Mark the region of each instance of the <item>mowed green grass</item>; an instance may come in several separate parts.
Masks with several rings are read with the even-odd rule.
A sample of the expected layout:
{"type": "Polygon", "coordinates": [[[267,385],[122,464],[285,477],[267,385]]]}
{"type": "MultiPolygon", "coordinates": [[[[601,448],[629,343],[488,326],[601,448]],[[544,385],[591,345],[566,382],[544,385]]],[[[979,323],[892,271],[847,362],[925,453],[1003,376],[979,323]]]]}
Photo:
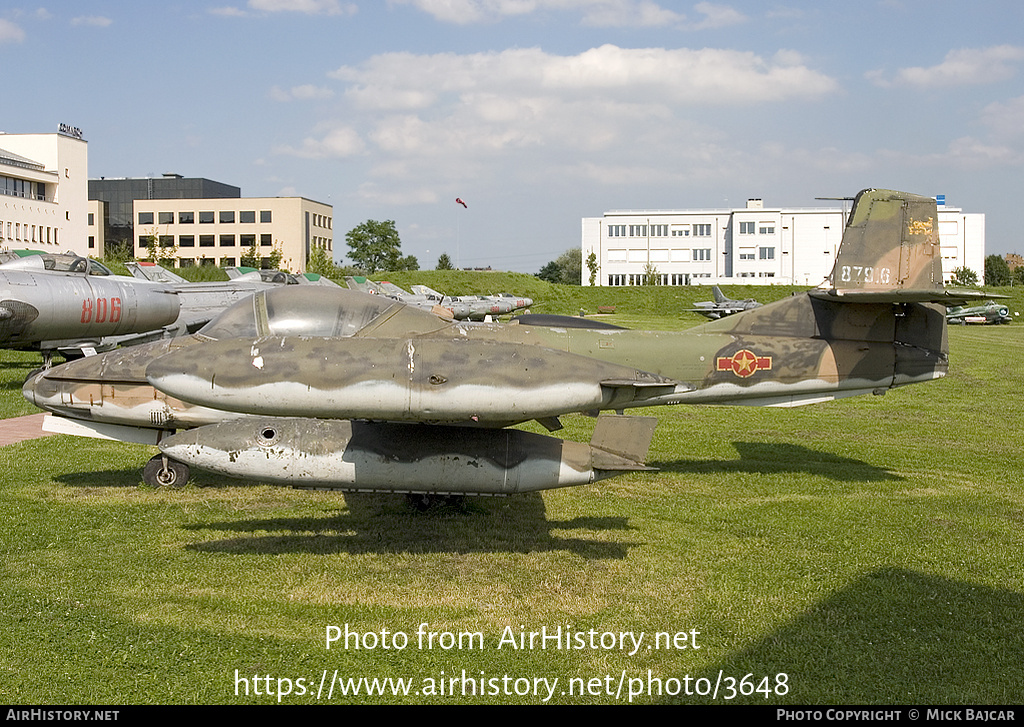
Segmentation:
{"type": "MultiPolygon", "coordinates": [[[[305,679],[314,693],[322,676],[413,679],[410,695],[340,696],[336,687],[331,703],[539,703],[543,694],[466,696],[424,695],[427,678],[559,679],[552,703],[625,703],[630,686],[642,692],[634,702],[1019,704],[1024,696],[1024,533],[1021,382],[1024,371],[1024,326],[952,328],[950,376],[925,385],[798,409],[684,407],[649,410],[660,419],[649,459],[660,471],[624,476],[591,486],[502,499],[472,499],[464,509],[411,510],[400,497],[302,492],[199,475],[183,490],[157,491],[142,486],[139,473],[152,448],[60,436],[0,447],[0,605],[0,701],[10,703],[274,703],[279,679],[305,679]],[[497,648],[506,627],[516,632],[570,627],[573,631],[644,632],[646,641],[637,653],[614,649],[497,648]],[[325,649],[326,628],[347,625],[359,633],[405,633],[407,648],[325,649]],[[425,622],[428,631],[482,633],[484,649],[418,648],[415,631],[425,622]],[[647,649],[655,633],[697,632],[697,649],[647,649]],[[235,685],[239,676],[269,676],[256,695],[235,685]],[[729,681],[767,690],[726,700],[729,681]],[[718,699],[677,692],[707,690],[717,683],[718,699]]],[[[21,378],[36,363],[3,353],[4,399],[17,397],[21,378]]],[[[594,423],[587,417],[565,417],[565,437],[587,441],[594,423]]],[[[284,703],[313,703],[315,696],[291,694],[284,703]]]]}

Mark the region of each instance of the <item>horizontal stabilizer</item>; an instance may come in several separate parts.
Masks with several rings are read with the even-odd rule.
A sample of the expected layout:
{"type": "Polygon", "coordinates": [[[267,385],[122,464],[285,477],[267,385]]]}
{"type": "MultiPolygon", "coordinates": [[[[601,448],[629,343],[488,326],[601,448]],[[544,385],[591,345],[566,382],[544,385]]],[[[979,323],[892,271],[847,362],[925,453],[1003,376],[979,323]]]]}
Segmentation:
{"type": "Polygon", "coordinates": [[[851,290],[817,289],[809,291],[810,297],[836,302],[861,303],[941,303],[948,306],[961,305],[970,301],[999,299],[1007,296],[992,295],[983,291],[938,289],[919,290],[894,289],[877,291],[865,290],[851,290]]]}

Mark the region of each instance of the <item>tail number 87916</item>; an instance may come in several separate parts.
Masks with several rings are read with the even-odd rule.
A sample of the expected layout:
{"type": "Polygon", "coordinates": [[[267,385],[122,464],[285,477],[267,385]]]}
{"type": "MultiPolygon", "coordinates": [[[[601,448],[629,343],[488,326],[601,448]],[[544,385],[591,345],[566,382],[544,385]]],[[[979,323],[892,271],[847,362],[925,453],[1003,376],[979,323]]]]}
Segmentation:
{"type": "Polygon", "coordinates": [[[882,284],[889,284],[891,277],[891,272],[889,268],[885,267],[877,269],[871,266],[842,266],[841,271],[841,282],[870,283],[876,282],[882,284]]]}

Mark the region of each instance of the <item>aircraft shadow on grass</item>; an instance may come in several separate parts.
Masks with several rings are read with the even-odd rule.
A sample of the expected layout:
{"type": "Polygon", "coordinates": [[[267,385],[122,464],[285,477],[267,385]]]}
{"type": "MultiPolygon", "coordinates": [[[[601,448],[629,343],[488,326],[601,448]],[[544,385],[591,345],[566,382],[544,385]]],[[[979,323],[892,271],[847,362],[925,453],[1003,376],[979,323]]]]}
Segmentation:
{"type": "Polygon", "coordinates": [[[587,559],[623,559],[638,542],[589,540],[585,538],[557,535],[552,531],[630,531],[626,517],[582,517],[564,521],[546,520],[544,500],[538,493],[521,494],[513,498],[468,498],[463,506],[440,506],[425,512],[414,511],[401,497],[358,493],[344,493],[347,508],[324,517],[289,517],[186,525],[187,530],[216,530],[252,533],[241,537],[192,544],[186,547],[195,551],[258,554],[274,554],[298,552],[324,554],[339,552],[353,553],[406,552],[432,553],[568,551],[587,559]]]}
{"type": "MultiPolygon", "coordinates": [[[[942,705],[947,704],[1020,704],[1024,691],[1020,679],[1024,639],[1019,615],[1024,612],[1024,595],[1004,589],[993,588],[897,568],[884,568],[866,574],[754,644],[740,650],[705,671],[689,676],[708,680],[714,685],[720,673],[741,680],[745,674],[754,674],[757,684],[766,675],[774,690],[777,674],[787,674],[788,694],[771,694],[766,701],[764,692],[731,700],[738,703],[863,705],[868,704],[942,705]]],[[[663,697],[657,701],[697,703],[711,699],[663,697]]]]}
{"type": "Polygon", "coordinates": [[[794,444],[755,442],[732,442],[739,455],[739,459],[654,461],[649,463],[661,471],[682,474],[742,473],[751,474],[770,474],[782,472],[803,473],[846,482],[865,481],[902,480],[901,476],[892,473],[887,470],[856,459],[848,458],[794,444]]]}

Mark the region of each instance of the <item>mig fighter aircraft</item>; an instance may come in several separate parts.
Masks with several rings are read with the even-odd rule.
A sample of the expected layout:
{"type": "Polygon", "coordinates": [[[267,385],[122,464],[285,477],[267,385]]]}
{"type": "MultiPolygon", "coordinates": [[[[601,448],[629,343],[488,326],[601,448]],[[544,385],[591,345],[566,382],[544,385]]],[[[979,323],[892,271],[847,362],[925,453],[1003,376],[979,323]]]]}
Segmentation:
{"type": "Polygon", "coordinates": [[[191,466],[255,480],[307,488],[412,493],[421,503],[431,496],[500,495],[587,483],[642,468],[654,425],[651,417],[599,417],[591,443],[583,444],[507,428],[534,419],[556,432],[560,415],[678,404],[803,405],[941,378],[948,368],[945,304],[983,296],[969,291],[947,292],[943,287],[935,200],[888,190],[866,190],[857,195],[828,285],[679,333],[562,326],[547,316],[543,325],[459,323],[388,298],[351,291],[291,286],[261,292],[229,309],[195,335],[109,353],[56,367],[25,382],[24,396],[55,415],[50,428],[159,445],[161,452],[146,465],[145,482],[182,485],[191,466]]]}

